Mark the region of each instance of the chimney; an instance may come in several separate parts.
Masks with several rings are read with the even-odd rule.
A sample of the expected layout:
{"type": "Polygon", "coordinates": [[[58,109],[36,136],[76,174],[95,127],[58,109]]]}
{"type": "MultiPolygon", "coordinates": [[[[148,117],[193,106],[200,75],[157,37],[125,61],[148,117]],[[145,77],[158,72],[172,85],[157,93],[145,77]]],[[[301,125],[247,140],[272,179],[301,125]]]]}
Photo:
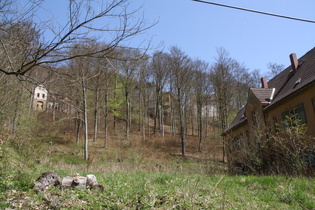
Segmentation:
{"type": "Polygon", "coordinates": [[[296,71],[298,67],[298,60],[295,53],[291,53],[293,54],[290,54],[290,58],[292,70],[293,72],[297,72],[296,71]]]}
{"type": "Polygon", "coordinates": [[[262,89],[263,88],[268,88],[268,86],[267,79],[265,77],[261,78],[262,89]]]}

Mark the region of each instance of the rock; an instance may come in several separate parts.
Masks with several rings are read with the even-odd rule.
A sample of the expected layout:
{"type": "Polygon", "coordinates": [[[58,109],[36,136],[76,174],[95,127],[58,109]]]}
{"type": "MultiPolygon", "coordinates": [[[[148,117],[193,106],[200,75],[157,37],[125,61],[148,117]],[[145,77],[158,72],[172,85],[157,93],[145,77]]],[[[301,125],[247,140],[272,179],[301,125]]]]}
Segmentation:
{"type": "Polygon", "coordinates": [[[87,177],[81,176],[77,173],[73,176],[68,176],[64,177],[61,181],[61,179],[57,173],[53,171],[49,171],[44,173],[35,181],[35,186],[37,190],[42,191],[46,189],[51,186],[61,185],[62,188],[78,188],[85,189],[87,188],[94,189],[102,191],[105,190],[103,186],[98,184],[96,177],[96,176],[91,174],[86,176],[87,177]]]}
{"type": "Polygon", "coordinates": [[[77,188],[86,189],[87,185],[87,177],[79,176],[77,176],[73,178],[73,181],[71,185],[72,187],[77,188]]]}
{"type": "Polygon", "coordinates": [[[87,185],[91,187],[91,189],[94,185],[95,186],[99,185],[95,176],[96,175],[89,175],[85,176],[87,177],[87,185]]]}
{"type": "Polygon", "coordinates": [[[61,184],[62,187],[65,188],[70,188],[72,186],[73,178],[72,176],[67,176],[63,178],[61,184]]]}
{"type": "Polygon", "coordinates": [[[61,183],[61,179],[59,175],[54,171],[50,171],[43,173],[35,182],[35,188],[40,191],[42,191],[48,188],[48,187],[60,185],[61,183]]]}

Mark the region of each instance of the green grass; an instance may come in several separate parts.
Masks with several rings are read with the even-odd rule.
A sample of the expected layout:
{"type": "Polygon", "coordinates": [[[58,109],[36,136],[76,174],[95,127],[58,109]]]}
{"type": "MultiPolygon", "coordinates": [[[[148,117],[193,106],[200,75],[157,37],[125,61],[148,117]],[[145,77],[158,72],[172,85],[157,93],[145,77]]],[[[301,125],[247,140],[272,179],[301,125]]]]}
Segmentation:
{"type": "Polygon", "coordinates": [[[117,156],[114,148],[105,153],[104,149],[95,154],[95,161],[89,168],[79,151],[78,147],[61,139],[49,139],[42,142],[36,155],[37,159],[33,160],[32,156],[28,156],[31,150],[19,150],[9,145],[0,145],[2,152],[0,156],[0,209],[10,208],[15,209],[315,209],[315,178],[272,176],[225,176],[220,163],[199,160],[193,158],[187,159],[176,156],[172,156],[167,159],[149,159],[137,150],[125,148],[123,162],[117,162],[117,156]],[[45,171],[54,170],[62,177],[72,175],[77,172],[82,175],[95,174],[99,183],[105,187],[104,191],[72,189],[62,190],[57,187],[52,187],[44,192],[34,192],[34,181],[45,171]],[[161,167],[156,167],[157,162],[161,167]],[[38,165],[38,160],[42,163],[38,165]]]}
{"type": "Polygon", "coordinates": [[[276,177],[236,176],[216,176],[194,175],[176,173],[156,172],[111,172],[106,174],[95,173],[99,181],[105,188],[104,192],[96,191],[75,189],[63,190],[53,187],[46,192],[35,193],[32,184],[29,179],[22,181],[20,177],[13,182],[19,183],[0,193],[0,202],[3,207],[8,207],[13,208],[20,206],[25,209],[38,207],[39,208],[86,209],[150,209],[154,208],[167,209],[277,209],[315,209],[315,179],[298,178],[276,177]]]}

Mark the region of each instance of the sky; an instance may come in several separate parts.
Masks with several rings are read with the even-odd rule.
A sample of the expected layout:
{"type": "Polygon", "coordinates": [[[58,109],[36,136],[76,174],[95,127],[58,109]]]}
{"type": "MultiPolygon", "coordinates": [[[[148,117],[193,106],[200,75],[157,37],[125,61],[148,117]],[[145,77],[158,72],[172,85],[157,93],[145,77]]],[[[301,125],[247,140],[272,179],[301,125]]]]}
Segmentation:
{"type": "MultiPolygon", "coordinates": [[[[158,21],[156,25],[142,34],[129,41],[131,46],[136,46],[144,41],[145,43],[151,40],[151,46],[158,47],[152,50],[161,50],[168,52],[171,46],[177,46],[190,57],[194,59],[200,59],[210,63],[214,63],[217,56],[217,48],[223,48],[229,52],[229,56],[242,64],[251,71],[258,69],[264,77],[267,72],[267,64],[270,62],[284,65],[286,67],[290,65],[289,54],[296,53],[299,58],[315,46],[315,24],[279,18],[200,3],[190,0],[130,0],[130,5],[131,9],[141,7],[138,14],[143,15],[148,24],[158,21]]],[[[240,7],[304,19],[315,20],[315,0],[240,0],[213,0],[212,2],[240,7]]],[[[60,17],[64,16],[64,10],[59,9],[61,5],[67,4],[67,0],[50,0],[46,3],[56,17],[60,17]]]]}

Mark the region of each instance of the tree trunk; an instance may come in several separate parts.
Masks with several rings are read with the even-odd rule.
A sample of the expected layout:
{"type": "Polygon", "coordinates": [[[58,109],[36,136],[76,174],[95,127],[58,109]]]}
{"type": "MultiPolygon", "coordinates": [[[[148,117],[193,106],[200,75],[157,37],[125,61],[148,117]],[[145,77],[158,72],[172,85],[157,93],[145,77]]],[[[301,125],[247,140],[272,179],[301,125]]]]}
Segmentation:
{"type": "Polygon", "coordinates": [[[87,104],[87,98],[86,85],[86,81],[83,80],[82,82],[83,98],[83,106],[84,124],[84,159],[87,160],[88,160],[89,155],[88,150],[88,121],[87,104]]]}
{"type": "Polygon", "coordinates": [[[76,127],[76,143],[79,144],[80,140],[80,125],[81,123],[80,114],[78,110],[77,112],[76,127]]]}
{"type": "MultiPolygon", "coordinates": [[[[176,127],[175,112],[175,107],[173,99],[173,97],[170,97],[171,114],[171,128],[172,134],[175,138],[176,134],[176,127]]],[[[172,93],[173,89],[172,91],[172,86],[171,84],[170,92],[172,93]]]]}
{"type": "Polygon", "coordinates": [[[53,102],[52,109],[53,107],[52,112],[52,121],[55,122],[56,118],[56,104],[54,99],[53,102]]]}
{"type": "Polygon", "coordinates": [[[191,108],[190,116],[191,124],[192,136],[194,136],[195,132],[194,134],[195,129],[195,125],[194,127],[195,124],[194,121],[195,115],[194,114],[194,110],[195,109],[191,108]]]}
{"type": "Polygon", "coordinates": [[[105,108],[104,113],[105,111],[104,115],[105,113],[104,120],[104,128],[105,126],[104,133],[104,148],[107,148],[108,140],[108,111],[109,113],[108,106],[108,91],[106,88],[105,93],[105,108]]]}
{"type": "Polygon", "coordinates": [[[30,94],[30,98],[29,109],[28,117],[30,117],[33,111],[34,96],[34,91],[35,87],[33,86],[30,94]]]}
{"type": "Polygon", "coordinates": [[[164,114],[163,105],[161,108],[161,131],[163,139],[165,137],[165,133],[164,118],[164,114]]]}
{"type": "Polygon", "coordinates": [[[142,131],[142,140],[145,140],[146,136],[145,134],[146,128],[146,112],[147,112],[146,108],[146,104],[145,95],[146,95],[145,91],[143,87],[141,87],[141,89],[139,97],[140,104],[139,105],[139,131],[142,131]]]}
{"type": "Polygon", "coordinates": [[[181,146],[182,151],[182,155],[185,156],[185,139],[186,141],[185,136],[185,123],[184,116],[185,118],[184,113],[185,115],[184,106],[182,103],[182,97],[181,99],[182,95],[181,90],[178,88],[177,94],[178,98],[179,113],[180,127],[180,132],[181,142],[182,148],[181,146]]]}
{"type": "Polygon", "coordinates": [[[15,101],[15,105],[13,118],[11,132],[13,134],[17,133],[16,132],[19,113],[19,97],[16,97],[15,101]]]}
{"type": "Polygon", "coordinates": [[[98,117],[99,113],[98,115],[99,101],[99,90],[100,89],[96,88],[95,97],[95,103],[94,118],[94,129],[93,142],[96,142],[97,141],[98,125],[98,117]]]}
{"type": "MultiPolygon", "coordinates": [[[[117,99],[117,92],[116,94],[117,88],[117,76],[115,76],[114,89],[114,101],[118,100],[117,99]]],[[[114,113],[113,127],[114,134],[116,134],[116,123],[117,119],[114,113]]],[[[114,112],[116,111],[114,107],[114,112]]]]}
{"type": "Polygon", "coordinates": [[[125,126],[126,132],[126,140],[129,140],[130,123],[130,101],[128,92],[125,93],[126,107],[126,122],[125,126]]]}
{"type": "Polygon", "coordinates": [[[155,107],[154,122],[153,134],[155,134],[157,129],[157,125],[158,111],[158,96],[156,102],[155,107]]]}
{"type": "Polygon", "coordinates": [[[198,147],[198,151],[201,152],[202,135],[202,128],[203,130],[202,123],[202,108],[201,104],[198,104],[197,107],[197,116],[198,120],[197,118],[198,122],[198,138],[199,142],[198,147]]]}

